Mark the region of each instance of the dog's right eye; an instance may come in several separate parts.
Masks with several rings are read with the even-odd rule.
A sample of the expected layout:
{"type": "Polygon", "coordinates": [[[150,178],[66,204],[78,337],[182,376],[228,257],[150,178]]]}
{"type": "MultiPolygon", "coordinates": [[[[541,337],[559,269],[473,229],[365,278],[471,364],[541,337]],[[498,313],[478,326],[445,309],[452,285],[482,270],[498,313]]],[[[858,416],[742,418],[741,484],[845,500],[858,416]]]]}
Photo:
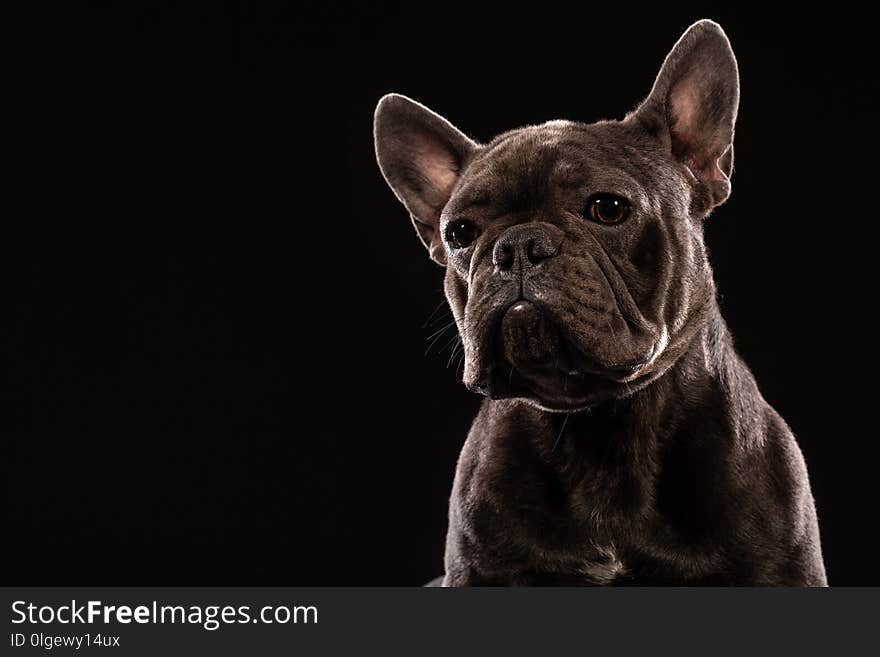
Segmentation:
{"type": "Polygon", "coordinates": [[[447,226],[445,236],[448,243],[454,248],[458,249],[470,246],[474,241],[478,234],[478,229],[472,222],[464,219],[461,219],[450,222],[447,226]]]}

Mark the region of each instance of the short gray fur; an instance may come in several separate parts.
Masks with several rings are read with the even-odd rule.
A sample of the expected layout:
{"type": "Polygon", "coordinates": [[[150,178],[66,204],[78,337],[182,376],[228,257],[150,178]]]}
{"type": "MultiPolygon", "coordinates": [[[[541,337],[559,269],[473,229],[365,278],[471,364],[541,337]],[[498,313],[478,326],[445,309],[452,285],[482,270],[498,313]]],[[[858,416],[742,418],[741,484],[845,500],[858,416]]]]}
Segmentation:
{"type": "Polygon", "coordinates": [[[505,132],[484,146],[473,141],[437,114],[401,95],[384,96],[375,111],[375,138],[378,161],[385,178],[408,211],[431,257],[446,268],[445,289],[465,350],[464,384],[486,397],[463,448],[451,496],[443,585],[645,584],[788,585],[826,585],[816,514],[804,460],[788,425],[760,394],[752,373],[737,354],[720,310],[704,240],[703,220],[730,195],[739,84],[737,64],[725,33],[715,22],[703,20],[690,27],[670,52],[647,99],[622,120],[587,124],[560,120],[505,132]],[[615,225],[591,221],[583,209],[596,194],[612,194],[630,203],[629,217],[615,225]],[[449,224],[464,220],[477,231],[473,244],[456,248],[450,241],[449,224]]]}

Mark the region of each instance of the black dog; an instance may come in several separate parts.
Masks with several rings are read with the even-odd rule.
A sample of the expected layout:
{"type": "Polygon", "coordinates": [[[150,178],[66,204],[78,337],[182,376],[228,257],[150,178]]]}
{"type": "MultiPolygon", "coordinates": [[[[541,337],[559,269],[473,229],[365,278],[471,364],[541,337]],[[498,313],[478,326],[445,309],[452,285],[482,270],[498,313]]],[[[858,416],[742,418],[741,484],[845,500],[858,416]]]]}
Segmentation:
{"type": "Polygon", "coordinates": [[[584,124],[557,120],[504,133],[485,146],[473,142],[440,116],[401,95],[385,96],[375,112],[377,158],[385,178],[408,210],[432,258],[446,267],[445,288],[465,349],[464,384],[486,397],[461,453],[450,505],[444,585],[617,584],[826,585],[815,510],[803,457],[787,424],[762,397],[750,371],[736,353],[718,307],[701,221],[729,196],[739,87],[736,61],[723,30],[710,20],[693,24],[670,52],[647,99],[623,120],[584,124]]]}

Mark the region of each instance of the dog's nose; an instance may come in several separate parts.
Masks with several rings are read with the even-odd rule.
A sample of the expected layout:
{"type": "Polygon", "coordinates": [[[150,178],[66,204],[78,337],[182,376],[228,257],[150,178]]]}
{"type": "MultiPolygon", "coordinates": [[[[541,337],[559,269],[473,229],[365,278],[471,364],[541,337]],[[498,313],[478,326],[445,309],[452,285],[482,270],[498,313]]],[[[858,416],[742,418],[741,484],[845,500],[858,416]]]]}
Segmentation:
{"type": "Polygon", "coordinates": [[[562,237],[561,230],[549,224],[541,222],[532,222],[513,226],[508,229],[497,240],[493,249],[493,262],[499,272],[515,272],[539,265],[544,261],[559,254],[562,237]]]}

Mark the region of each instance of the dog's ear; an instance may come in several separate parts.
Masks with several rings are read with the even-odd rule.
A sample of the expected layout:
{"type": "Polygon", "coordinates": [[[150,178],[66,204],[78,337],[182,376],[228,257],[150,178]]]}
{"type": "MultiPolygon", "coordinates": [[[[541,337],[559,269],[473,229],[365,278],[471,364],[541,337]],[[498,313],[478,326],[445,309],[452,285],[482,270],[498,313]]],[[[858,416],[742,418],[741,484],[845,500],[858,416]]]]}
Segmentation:
{"type": "Polygon", "coordinates": [[[429,251],[431,258],[443,266],[447,263],[439,227],[440,215],[450,197],[466,160],[478,146],[442,117],[420,104],[402,95],[388,94],[380,100],[375,111],[374,124],[375,147],[379,166],[387,182],[409,212],[420,237],[429,251]]]}
{"type": "Polygon", "coordinates": [[[733,136],[739,101],[739,81],[737,63],[728,39],[721,27],[711,20],[701,20],[690,27],[675,45],[666,58],[649,96],[628,119],[638,121],[653,133],[661,137],[674,157],[686,165],[701,184],[697,211],[703,215],[727,199],[731,190],[730,181],[733,165],[733,136]]]}

